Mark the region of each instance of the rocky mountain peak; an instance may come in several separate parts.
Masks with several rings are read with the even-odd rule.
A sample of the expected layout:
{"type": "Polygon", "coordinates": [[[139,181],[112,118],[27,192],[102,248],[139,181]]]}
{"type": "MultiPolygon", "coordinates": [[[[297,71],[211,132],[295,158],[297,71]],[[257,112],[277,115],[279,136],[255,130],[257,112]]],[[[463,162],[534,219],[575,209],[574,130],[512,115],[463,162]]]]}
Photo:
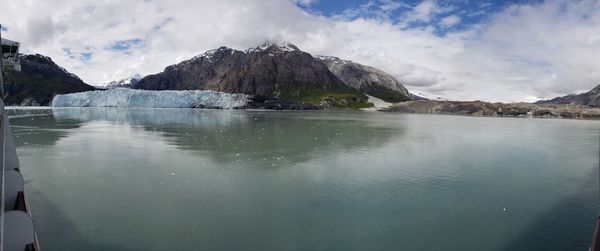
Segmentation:
{"type": "Polygon", "coordinates": [[[143,77],[139,74],[135,74],[130,77],[126,78],[116,81],[112,81],[105,86],[108,88],[131,88],[143,77]]]}
{"type": "Polygon", "coordinates": [[[297,46],[291,43],[287,42],[283,42],[279,41],[270,40],[262,43],[255,47],[249,48],[247,51],[248,53],[265,51],[274,52],[284,52],[301,51],[297,46]]]}
{"type": "Polygon", "coordinates": [[[54,95],[68,93],[94,90],[95,88],[86,84],[78,77],[58,65],[49,57],[38,54],[32,55],[24,55],[20,58],[22,70],[20,72],[12,71],[6,71],[4,85],[6,96],[5,103],[11,105],[48,105],[52,99],[54,95]]]}
{"type": "Polygon", "coordinates": [[[220,47],[216,49],[209,50],[199,55],[194,57],[187,61],[194,62],[192,61],[204,60],[210,62],[211,62],[216,59],[222,58],[226,56],[234,54],[236,52],[241,52],[231,48],[223,46],[220,47]]]}
{"type": "Polygon", "coordinates": [[[21,55],[21,61],[25,66],[24,68],[22,65],[22,70],[27,73],[33,72],[42,73],[48,76],[54,76],[59,75],[63,78],[69,78],[74,79],[83,84],[83,82],[78,76],[68,71],[62,67],[56,64],[50,57],[39,54],[21,55]]]}
{"type": "Polygon", "coordinates": [[[226,92],[251,94],[256,97],[276,98],[282,101],[292,101],[305,102],[325,106],[340,106],[345,107],[361,105],[366,105],[367,94],[384,100],[388,102],[399,102],[413,99],[410,93],[392,76],[378,69],[335,57],[327,56],[320,56],[314,57],[310,54],[302,51],[292,43],[276,41],[267,41],[244,51],[240,51],[225,47],[210,50],[189,60],[167,67],[164,72],[147,76],[133,86],[138,89],[159,90],[212,90],[226,92]]]}
{"type": "Polygon", "coordinates": [[[581,105],[593,107],[600,107],[600,84],[590,91],[585,93],[577,94],[572,94],[560,97],[555,98],[550,100],[542,100],[534,103],[537,104],[562,104],[581,105]]]}
{"type": "Polygon", "coordinates": [[[333,73],[347,85],[361,92],[381,99],[387,102],[400,102],[413,99],[412,96],[404,86],[397,80],[389,74],[373,67],[364,65],[332,56],[316,56],[316,59],[324,63],[332,73],[333,73]]]}
{"type": "Polygon", "coordinates": [[[246,51],[239,51],[225,47],[208,51],[192,59],[168,67],[161,73],[147,76],[139,81],[133,88],[152,90],[212,90],[231,93],[242,93],[252,95],[258,98],[267,100],[276,99],[282,102],[288,101],[309,103],[315,105],[351,107],[367,105],[367,98],[358,91],[347,86],[329,70],[326,65],[315,59],[308,53],[302,51],[292,43],[285,43],[268,41],[246,51]]]}
{"type": "Polygon", "coordinates": [[[600,94],[600,85],[598,85],[589,92],[592,93],[600,94]]]}

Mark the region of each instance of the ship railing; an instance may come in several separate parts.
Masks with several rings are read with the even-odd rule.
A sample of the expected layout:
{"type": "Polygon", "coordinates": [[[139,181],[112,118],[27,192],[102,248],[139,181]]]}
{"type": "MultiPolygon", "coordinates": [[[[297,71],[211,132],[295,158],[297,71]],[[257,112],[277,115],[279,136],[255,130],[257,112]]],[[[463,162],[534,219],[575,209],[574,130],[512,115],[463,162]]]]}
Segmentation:
{"type": "Polygon", "coordinates": [[[2,251],[22,250],[40,250],[39,247],[32,218],[31,210],[28,204],[24,187],[24,180],[20,168],[15,146],[13,140],[8,117],[4,111],[4,103],[0,101],[2,113],[0,124],[2,143],[2,161],[3,167],[1,171],[3,176],[2,187],[3,203],[0,203],[2,208],[2,234],[1,247],[2,251]]]}

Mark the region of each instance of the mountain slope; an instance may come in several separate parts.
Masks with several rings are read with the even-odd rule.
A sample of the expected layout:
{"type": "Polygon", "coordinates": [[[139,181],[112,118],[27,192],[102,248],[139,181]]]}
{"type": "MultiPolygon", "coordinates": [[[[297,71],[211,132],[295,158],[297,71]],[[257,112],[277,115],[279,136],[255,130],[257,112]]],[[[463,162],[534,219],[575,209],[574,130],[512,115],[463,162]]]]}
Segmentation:
{"type": "Polygon", "coordinates": [[[302,51],[292,44],[280,44],[269,42],[244,51],[223,47],[210,51],[178,64],[166,67],[163,72],[145,77],[135,84],[134,88],[152,90],[212,90],[231,93],[243,93],[252,95],[259,98],[272,98],[285,101],[305,102],[325,106],[350,107],[367,106],[367,97],[356,90],[347,86],[327,68],[324,63],[314,58],[308,53],[302,51]]]}
{"type": "Polygon", "coordinates": [[[411,95],[406,88],[390,75],[378,69],[335,57],[329,56],[317,56],[317,58],[325,64],[331,72],[332,72],[347,85],[361,92],[381,99],[387,102],[399,102],[411,100],[411,95]]]}
{"type": "Polygon", "coordinates": [[[564,104],[579,105],[583,105],[593,107],[600,107],[600,84],[590,91],[585,93],[579,94],[573,94],[561,97],[559,97],[549,100],[544,100],[536,102],[536,104],[564,104]]]}
{"type": "Polygon", "coordinates": [[[4,102],[8,105],[49,105],[53,97],[57,94],[62,94],[94,90],[95,88],[86,84],[74,74],[70,73],[63,68],[55,64],[51,58],[37,54],[35,55],[25,55],[21,57],[21,72],[10,70],[5,71],[5,82],[4,86],[6,98],[4,102]]]}

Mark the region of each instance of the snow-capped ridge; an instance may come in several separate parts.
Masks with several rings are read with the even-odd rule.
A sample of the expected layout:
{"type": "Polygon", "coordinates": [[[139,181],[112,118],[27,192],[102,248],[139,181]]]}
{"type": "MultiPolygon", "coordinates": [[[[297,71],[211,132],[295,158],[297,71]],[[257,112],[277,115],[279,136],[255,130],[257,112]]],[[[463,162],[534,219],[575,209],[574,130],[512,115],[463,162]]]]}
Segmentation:
{"type": "Polygon", "coordinates": [[[125,107],[148,108],[212,108],[229,109],[245,107],[248,104],[249,96],[245,94],[225,93],[207,90],[181,91],[160,91],[138,90],[122,88],[116,88],[103,91],[91,91],[59,95],[55,96],[52,102],[52,107],[125,107]]]}
{"type": "MultiPolygon", "coordinates": [[[[281,42],[270,40],[262,43],[254,47],[249,48],[244,51],[237,50],[229,47],[223,46],[216,49],[207,50],[203,53],[193,57],[187,60],[180,62],[179,65],[188,65],[199,62],[203,62],[212,63],[214,62],[223,56],[232,55],[236,53],[244,53],[246,54],[267,51],[269,56],[273,56],[280,53],[299,51],[301,51],[298,47],[291,43],[287,42],[281,42]]],[[[171,65],[164,68],[166,70],[177,65],[171,65]]]]}
{"type": "Polygon", "coordinates": [[[106,84],[106,88],[131,88],[143,77],[139,74],[135,74],[131,76],[130,77],[119,80],[108,82],[110,83],[106,84]]]}
{"type": "Polygon", "coordinates": [[[282,52],[286,52],[299,51],[301,50],[295,45],[289,42],[284,42],[272,40],[268,40],[258,45],[259,46],[252,47],[246,50],[247,53],[257,52],[264,51],[270,49],[275,49],[282,52]]]}
{"type": "Polygon", "coordinates": [[[201,54],[196,56],[189,60],[187,61],[207,60],[205,61],[212,62],[215,56],[219,53],[227,53],[231,55],[238,51],[236,50],[225,46],[221,46],[220,48],[208,50],[201,54]]]}
{"type": "Polygon", "coordinates": [[[325,61],[330,61],[338,63],[343,63],[345,64],[350,63],[354,63],[354,62],[347,60],[342,59],[334,56],[316,55],[315,58],[318,59],[325,61]]]}

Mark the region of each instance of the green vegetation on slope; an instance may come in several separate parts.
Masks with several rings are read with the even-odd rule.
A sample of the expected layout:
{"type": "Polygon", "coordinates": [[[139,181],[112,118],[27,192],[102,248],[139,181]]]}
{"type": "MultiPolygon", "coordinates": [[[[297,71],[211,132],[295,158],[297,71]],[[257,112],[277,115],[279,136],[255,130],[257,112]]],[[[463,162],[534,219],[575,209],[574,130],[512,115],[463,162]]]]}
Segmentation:
{"type": "Polygon", "coordinates": [[[303,83],[299,83],[292,86],[284,86],[280,88],[280,92],[278,96],[279,99],[289,101],[305,102],[317,105],[319,105],[342,108],[350,108],[355,109],[372,107],[373,104],[367,102],[368,97],[349,87],[341,86],[330,88],[303,83]]]}

